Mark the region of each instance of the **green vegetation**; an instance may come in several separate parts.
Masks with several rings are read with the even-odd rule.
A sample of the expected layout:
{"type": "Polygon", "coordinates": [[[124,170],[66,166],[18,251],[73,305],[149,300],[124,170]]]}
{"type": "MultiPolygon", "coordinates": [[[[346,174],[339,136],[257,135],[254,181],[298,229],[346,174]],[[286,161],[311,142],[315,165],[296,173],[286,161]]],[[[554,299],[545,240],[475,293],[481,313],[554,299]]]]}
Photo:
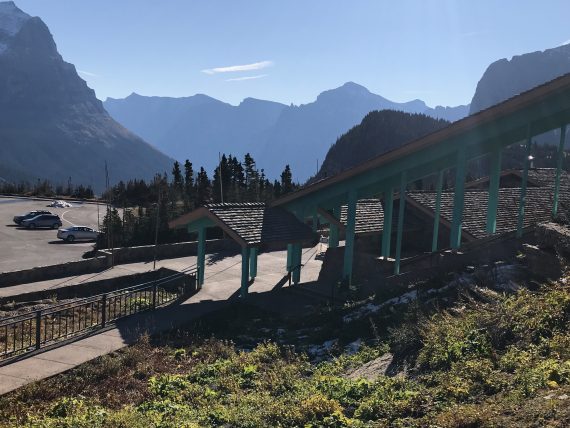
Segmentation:
{"type": "MultiPolygon", "coordinates": [[[[510,296],[495,295],[484,302],[461,300],[449,305],[446,310],[436,309],[443,302],[410,304],[404,317],[399,309],[388,319],[376,314],[367,320],[369,331],[342,322],[342,316],[353,308],[313,315],[310,319],[315,323],[315,337],[332,324],[346,333],[345,343],[359,336],[367,342],[357,353],[349,354],[341,347],[324,362],[313,362],[297,349],[293,334],[281,344],[261,339],[249,350],[240,350],[240,343],[224,340],[223,316],[248,332],[269,330],[285,323],[245,307],[216,315],[220,326],[205,320],[169,337],[145,338],[137,345],[81,366],[71,372],[24,388],[0,399],[0,422],[1,426],[76,427],[199,427],[203,426],[252,427],[343,427],[392,426],[405,427],[568,426],[570,422],[570,289],[563,282],[545,285],[537,291],[522,290],[510,296]],[[374,363],[392,357],[393,377],[385,374],[386,367],[374,363]]],[[[297,320],[286,326],[291,332],[303,322],[297,320]]]]}

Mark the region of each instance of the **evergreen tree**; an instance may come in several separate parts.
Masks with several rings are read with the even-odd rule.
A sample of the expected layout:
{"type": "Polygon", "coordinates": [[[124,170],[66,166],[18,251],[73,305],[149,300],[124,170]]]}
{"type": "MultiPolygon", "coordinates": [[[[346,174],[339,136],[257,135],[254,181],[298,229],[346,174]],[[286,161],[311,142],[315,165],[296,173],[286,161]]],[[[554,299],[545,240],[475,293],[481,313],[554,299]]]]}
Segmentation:
{"type": "Polygon", "coordinates": [[[287,164],[285,168],[281,174],[281,189],[280,194],[283,195],[287,194],[293,191],[292,173],[289,165],[287,164]]]}
{"type": "Polygon", "coordinates": [[[192,163],[187,159],[184,164],[185,176],[185,201],[187,209],[193,209],[194,207],[195,196],[194,191],[194,173],[192,163]]]}
{"type": "Polygon", "coordinates": [[[181,193],[183,189],[184,185],[184,183],[181,171],[180,165],[178,161],[175,161],[174,164],[172,172],[173,176],[173,183],[172,183],[174,188],[181,193]]]}
{"type": "Polygon", "coordinates": [[[199,206],[203,206],[211,201],[211,195],[212,191],[211,184],[206,171],[201,167],[199,172],[197,176],[196,185],[196,201],[199,206]]]}

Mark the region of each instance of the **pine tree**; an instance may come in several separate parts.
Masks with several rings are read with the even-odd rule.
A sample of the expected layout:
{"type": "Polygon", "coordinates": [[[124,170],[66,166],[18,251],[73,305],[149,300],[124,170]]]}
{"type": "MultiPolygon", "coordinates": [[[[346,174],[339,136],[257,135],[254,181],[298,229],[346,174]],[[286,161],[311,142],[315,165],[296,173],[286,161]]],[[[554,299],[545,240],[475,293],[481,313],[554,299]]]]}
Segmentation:
{"type": "Polygon", "coordinates": [[[280,194],[283,195],[287,194],[293,191],[292,173],[289,165],[287,164],[285,168],[281,174],[281,190],[280,194]]]}
{"type": "Polygon", "coordinates": [[[196,201],[199,206],[203,206],[211,201],[211,195],[212,191],[211,184],[206,171],[201,167],[199,172],[197,176],[196,185],[196,201]]]}
{"type": "Polygon", "coordinates": [[[194,173],[192,164],[187,158],[184,165],[185,175],[184,179],[185,181],[185,193],[184,197],[185,209],[188,210],[195,208],[195,203],[194,180],[194,173]]]}
{"type": "Polygon", "coordinates": [[[183,189],[184,185],[183,179],[179,162],[175,160],[173,167],[172,173],[173,177],[173,181],[172,183],[174,188],[181,193],[183,189]]]}

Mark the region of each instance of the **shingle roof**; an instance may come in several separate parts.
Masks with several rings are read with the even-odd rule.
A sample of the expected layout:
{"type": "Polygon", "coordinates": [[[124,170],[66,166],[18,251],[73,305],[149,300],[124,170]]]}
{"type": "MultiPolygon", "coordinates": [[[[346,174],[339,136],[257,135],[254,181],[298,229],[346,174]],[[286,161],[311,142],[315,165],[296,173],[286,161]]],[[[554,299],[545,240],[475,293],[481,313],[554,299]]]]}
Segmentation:
{"type": "MultiPolygon", "coordinates": [[[[462,229],[473,237],[478,239],[487,236],[486,229],[486,221],[489,191],[467,190],[464,197],[464,207],[462,229]]],[[[553,201],[553,188],[551,184],[547,187],[528,187],[525,206],[524,227],[550,220],[553,201]]],[[[497,234],[516,230],[517,226],[520,188],[500,188],[499,193],[499,199],[497,211],[497,224],[496,228],[497,234]]],[[[436,193],[432,191],[416,191],[407,193],[410,199],[434,212],[435,206],[436,193]]],[[[454,192],[444,191],[441,198],[441,217],[448,222],[452,222],[454,192]]],[[[560,204],[566,204],[570,203],[570,187],[566,184],[562,184],[560,192],[560,204]]]]}
{"type": "Polygon", "coordinates": [[[205,208],[225,225],[232,230],[249,245],[256,245],[261,243],[282,242],[297,242],[312,239],[313,235],[310,227],[301,222],[291,213],[279,207],[268,207],[263,203],[225,203],[205,205],[205,208]]]}
{"type": "MultiPolygon", "coordinates": [[[[379,199],[362,199],[357,202],[356,210],[355,234],[373,233],[379,233],[383,230],[384,214],[383,208],[379,199]]],[[[341,206],[341,212],[340,221],[346,228],[347,218],[347,205],[341,206]]]]}

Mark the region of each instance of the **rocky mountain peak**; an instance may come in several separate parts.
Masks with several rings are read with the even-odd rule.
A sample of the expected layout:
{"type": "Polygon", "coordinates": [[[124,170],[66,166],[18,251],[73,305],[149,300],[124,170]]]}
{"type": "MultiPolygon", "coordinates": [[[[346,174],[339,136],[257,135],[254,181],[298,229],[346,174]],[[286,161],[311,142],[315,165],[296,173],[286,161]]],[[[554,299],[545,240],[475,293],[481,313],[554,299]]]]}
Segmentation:
{"type": "Polygon", "coordinates": [[[0,55],[7,50],[10,42],[16,34],[18,34],[26,22],[32,18],[20,9],[11,0],[6,2],[0,2],[0,55]]]}

